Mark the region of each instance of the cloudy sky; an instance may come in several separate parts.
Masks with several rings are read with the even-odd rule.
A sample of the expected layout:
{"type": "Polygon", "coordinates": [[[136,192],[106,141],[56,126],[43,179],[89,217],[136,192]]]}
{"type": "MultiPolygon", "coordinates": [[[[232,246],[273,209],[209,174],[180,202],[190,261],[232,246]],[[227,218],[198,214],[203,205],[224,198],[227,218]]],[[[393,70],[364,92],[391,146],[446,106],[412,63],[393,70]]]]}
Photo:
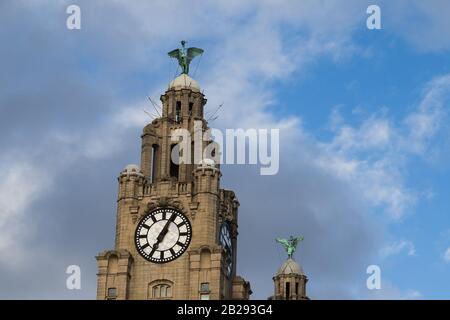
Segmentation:
{"type": "Polygon", "coordinates": [[[152,110],[145,96],[150,95],[156,101],[175,75],[176,63],[165,55],[183,39],[206,50],[194,74],[208,98],[209,113],[223,103],[219,118],[210,125],[216,128],[280,128],[280,172],[273,176],[260,176],[258,166],[223,165],[222,186],[236,191],[241,203],[238,272],[252,283],[253,298],[265,299],[273,293],[272,277],[286,256],[273,238],[296,233],[305,237],[296,256],[309,277],[308,294],[313,299],[343,298],[430,299],[450,298],[450,237],[450,132],[449,121],[450,87],[450,26],[448,1],[375,1],[381,8],[382,30],[367,30],[366,25],[368,0],[252,1],[104,1],[4,0],[0,4],[0,298],[28,298],[95,299],[97,252],[114,247],[116,176],[126,164],[140,162],[140,130],[151,119],[142,109],[152,110]],[[82,274],[82,290],[66,290],[66,267],[79,264],[82,274]],[[66,7],[74,3],[81,7],[81,30],[66,29],[66,7]],[[367,266],[376,265],[381,267],[382,287],[379,291],[366,289],[367,266]]]}

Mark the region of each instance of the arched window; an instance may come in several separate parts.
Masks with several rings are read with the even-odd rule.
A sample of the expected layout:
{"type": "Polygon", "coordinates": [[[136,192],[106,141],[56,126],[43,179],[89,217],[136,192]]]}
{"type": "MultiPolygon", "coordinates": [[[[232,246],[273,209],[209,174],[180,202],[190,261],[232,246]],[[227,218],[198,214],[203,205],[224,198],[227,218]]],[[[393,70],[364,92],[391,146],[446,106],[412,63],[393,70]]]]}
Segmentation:
{"type": "Polygon", "coordinates": [[[175,122],[178,123],[182,122],[181,121],[181,101],[177,101],[176,104],[176,105],[175,122]]]}
{"type": "Polygon", "coordinates": [[[171,298],[172,296],[172,288],[170,285],[166,284],[160,284],[152,287],[152,298],[155,299],[164,299],[171,298]]]}
{"type": "Polygon", "coordinates": [[[159,149],[157,144],[153,144],[152,146],[151,153],[151,175],[150,179],[151,183],[154,183],[156,181],[157,169],[158,152],[158,148],[159,149]]]}
{"type": "Polygon", "coordinates": [[[179,144],[173,144],[172,146],[171,144],[170,163],[170,168],[169,172],[171,177],[174,177],[178,179],[179,175],[179,171],[180,153],[180,148],[179,144]],[[171,158],[174,157],[174,159],[171,158]]]}
{"type": "Polygon", "coordinates": [[[286,300],[290,300],[290,282],[286,282],[285,287],[286,300]]]}
{"type": "Polygon", "coordinates": [[[150,283],[148,289],[148,298],[151,299],[171,299],[173,296],[173,284],[170,280],[160,279],[162,280],[157,280],[150,283]]]}

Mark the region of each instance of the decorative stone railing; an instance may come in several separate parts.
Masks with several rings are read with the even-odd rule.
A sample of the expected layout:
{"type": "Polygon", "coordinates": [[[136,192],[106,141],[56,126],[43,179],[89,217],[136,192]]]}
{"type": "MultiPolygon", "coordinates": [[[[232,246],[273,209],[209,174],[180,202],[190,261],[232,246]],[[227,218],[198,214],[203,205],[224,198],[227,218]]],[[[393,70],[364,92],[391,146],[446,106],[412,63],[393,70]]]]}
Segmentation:
{"type": "Polygon", "coordinates": [[[187,194],[192,192],[192,183],[188,182],[180,182],[169,181],[165,182],[162,182],[145,185],[143,188],[143,196],[156,196],[159,194],[167,194],[166,191],[171,195],[187,194]]]}

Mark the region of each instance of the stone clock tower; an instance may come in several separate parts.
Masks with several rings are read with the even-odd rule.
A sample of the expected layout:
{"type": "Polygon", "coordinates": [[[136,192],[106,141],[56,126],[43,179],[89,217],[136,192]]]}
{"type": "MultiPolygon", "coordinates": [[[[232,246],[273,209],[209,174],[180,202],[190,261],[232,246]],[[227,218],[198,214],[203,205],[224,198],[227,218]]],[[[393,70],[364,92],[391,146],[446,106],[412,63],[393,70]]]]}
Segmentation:
{"type": "MultiPolygon", "coordinates": [[[[171,138],[175,129],[182,129],[194,136],[194,122],[200,123],[200,131],[205,132],[208,128],[203,112],[206,100],[196,81],[183,73],[171,82],[166,92],[161,96],[162,106],[162,116],[144,127],[142,136],[141,165],[128,165],[120,174],[118,180],[119,186],[118,190],[115,243],[114,249],[102,252],[96,257],[98,264],[97,299],[248,299],[251,292],[249,282],[236,275],[236,268],[239,203],[234,192],[220,187],[220,166],[210,159],[186,162],[174,161],[174,157],[182,155],[171,138]]],[[[192,142],[192,156],[196,147],[192,142]]],[[[202,142],[200,148],[204,148],[207,142],[202,142]]]]}

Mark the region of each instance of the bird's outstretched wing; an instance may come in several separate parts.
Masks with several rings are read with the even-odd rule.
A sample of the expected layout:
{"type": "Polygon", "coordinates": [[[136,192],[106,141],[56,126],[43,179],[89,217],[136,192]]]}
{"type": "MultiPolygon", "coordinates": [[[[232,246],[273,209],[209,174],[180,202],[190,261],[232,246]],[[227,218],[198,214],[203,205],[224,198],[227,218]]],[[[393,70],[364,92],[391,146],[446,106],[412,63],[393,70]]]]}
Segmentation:
{"type": "Polygon", "coordinates": [[[276,241],[277,242],[283,245],[283,247],[287,248],[289,247],[289,243],[288,240],[281,238],[277,238],[275,239],[276,241]]]}
{"type": "Polygon", "coordinates": [[[180,50],[178,49],[174,49],[176,50],[173,50],[169,52],[168,53],[168,54],[170,57],[178,59],[180,56],[180,50]]]}
{"type": "Polygon", "coordinates": [[[300,241],[303,241],[304,239],[304,238],[300,236],[298,237],[293,238],[292,244],[296,247],[300,241]]]}
{"type": "Polygon", "coordinates": [[[187,49],[187,59],[188,63],[192,61],[192,59],[199,55],[201,55],[204,51],[204,50],[199,48],[193,47],[187,49]]]}
{"type": "Polygon", "coordinates": [[[298,237],[295,238],[295,239],[297,243],[304,240],[304,237],[300,236],[298,237]]]}

